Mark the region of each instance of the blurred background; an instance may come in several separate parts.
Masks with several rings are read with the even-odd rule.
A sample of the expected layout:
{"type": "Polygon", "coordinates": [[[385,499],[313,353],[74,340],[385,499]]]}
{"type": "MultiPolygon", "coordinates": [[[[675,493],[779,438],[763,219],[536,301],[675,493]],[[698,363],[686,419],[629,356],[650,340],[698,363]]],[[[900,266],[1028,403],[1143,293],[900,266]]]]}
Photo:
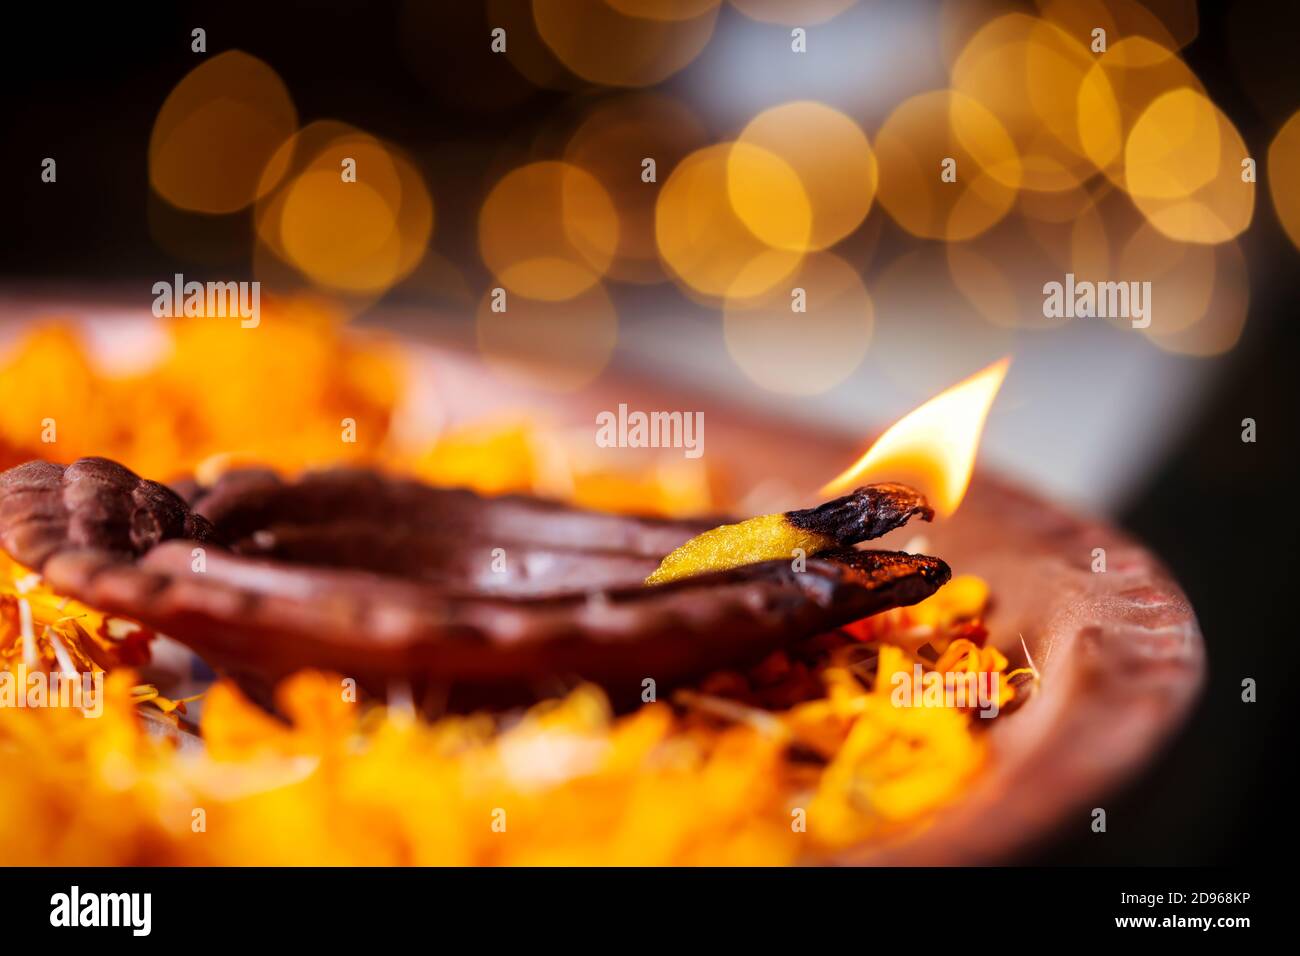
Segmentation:
{"type": "Polygon", "coordinates": [[[1295,541],[1296,302],[1300,233],[1300,20],[1291,4],[1107,0],[915,2],[880,0],[486,0],[481,3],[178,4],[124,18],[119,11],[9,13],[4,78],[0,348],[15,347],[31,320],[56,315],[147,325],[154,281],[259,279],[266,296],[321,301],[351,322],[463,348],[522,389],[575,392],[634,372],[769,415],[863,436],[1004,354],[1015,360],[984,437],[982,459],[1051,497],[1114,517],[1162,555],[1193,599],[1210,647],[1210,681],[1195,720],[1110,816],[1112,839],[1084,839],[1044,848],[1037,862],[1234,863],[1276,851],[1267,801],[1280,790],[1282,680],[1293,660],[1283,587],[1295,541]],[[1152,282],[1153,323],[1044,317],[1042,285],[1079,279],[1152,282]],[[807,289],[808,311],[790,323],[790,288],[807,289]],[[510,296],[510,324],[491,309],[492,288],[510,296]],[[1240,703],[1242,678],[1260,680],[1260,703],[1240,703]],[[1241,442],[1245,417],[1257,420],[1258,441],[1241,442]],[[340,185],[345,161],[356,161],[357,183],[340,185]],[[955,158],[956,182],[941,180],[942,159],[955,158]],[[46,156],[57,160],[55,182],[41,181],[46,156]]]}

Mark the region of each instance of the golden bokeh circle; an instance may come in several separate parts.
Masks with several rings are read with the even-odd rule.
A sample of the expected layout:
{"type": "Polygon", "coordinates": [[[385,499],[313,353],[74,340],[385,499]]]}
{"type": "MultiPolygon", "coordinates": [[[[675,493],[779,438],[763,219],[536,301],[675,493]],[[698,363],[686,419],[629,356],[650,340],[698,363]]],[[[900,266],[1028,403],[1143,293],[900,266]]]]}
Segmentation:
{"type": "Polygon", "coordinates": [[[890,114],[876,136],[875,151],[879,166],[878,201],[902,228],[918,237],[958,241],[969,239],[989,229],[1007,214],[1016,198],[1021,165],[1014,144],[996,117],[976,100],[956,91],[932,91],[907,99],[890,114]],[[955,181],[944,181],[945,163],[954,161],[955,181]]]}
{"type": "Polygon", "coordinates": [[[1200,82],[1186,65],[1171,49],[1143,36],[1121,38],[1112,44],[1104,55],[1098,57],[1081,84],[1078,95],[1079,142],[1091,160],[1116,185],[1125,187],[1124,164],[1125,144],[1137,120],[1155,99],[1172,90],[1185,87],[1204,93],[1200,82]]]}
{"type": "Polygon", "coordinates": [[[1133,198],[1180,199],[1190,195],[1215,178],[1220,170],[1220,128],[1214,104],[1194,90],[1183,88],[1168,92],[1155,100],[1141,116],[1128,137],[1125,149],[1126,189],[1133,198]]]}
{"type": "Polygon", "coordinates": [[[230,51],[211,57],[186,75],[169,94],[156,117],[149,144],[149,181],[156,192],[178,208],[213,214],[231,213],[247,207],[275,185],[286,169],[271,162],[278,149],[297,129],[297,113],[287,88],[273,69],[264,62],[241,51],[230,51]]]}
{"type": "Polygon", "coordinates": [[[481,207],[478,223],[479,250],[488,269],[507,289],[533,299],[555,301],[570,299],[593,287],[608,272],[619,244],[620,224],[614,204],[598,180],[587,171],[563,161],[541,161],[514,169],[495,184],[481,207]]]}
{"type": "Polygon", "coordinates": [[[1300,111],[1296,111],[1282,126],[1268,148],[1266,171],[1274,210],[1281,225],[1295,247],[1300,250],[1300,188],[1295,187],[1300,178],[1300,111]]]}
{"type": "MultiPolygon", "coordinates": [[[[743,195],[757,187],[758,177],[745,181],[749,175],[769,176],[789,195],[802,188],[793,170],[776,156],[752,146],[721,143],[695,151],[680,162],[661,189],[656,206],[655,229],[659,253],[674,278],[695,294],[714,299],[729,298],[739,300],[759,296],[792,274],[803,254],[795,249],[774,247],[760,239],[737,213],[732,203],[730,186],[735,182],[743,195]],[[741,159],[733,166],[733,154],[740,149],[741,159]]],[[[771,224],[775,230],[786,220],[776,219],[771,224]]]]}
{"type": "Polygon", "coordinates": [[[282,183],[290,183],[294,177],[306,171],[314,162],[324,168],[320,157],[331,144],[354,138],[372,139],[353,126],[336,120],[317,120],[301,128],[279,146],[268,161],[258,186],[259,199],[256,204],[253,217],[257,238],[283,258],[284,254],[280,238],[280,225],[286,189],[276,187],[282,183]]]}
{"type": "Polygon", "coordinates": [[[343,183],[337,173],[327,170],[311,170],[300,176],[288,187],[281,218],[281,241],[288,258],[306,275],[318,283],[352,289],[364,290],[388,285],[397,271],[400,242],[397,232],[397,217],[380,191],[366,182],[343,183]]]}
{"type": "Polygon", "coordinates": [[[1253,217],[1255,182],[1244,179],[1242,162],[1250,158],[1242,137],[1224,113],[1199,91],[1182,87],[1156,98],[1135,123],[1125,146],[1125,184],[1135,204],[1155,227],[1171,238],[1187,242],[1225,243],[1245,230],[1253,217]]]}
{"type": "Polygon", "coordinates": [[[990,21],[972,36],[952,66],[952,88],[975,99],[996,116],[1013,141],[1021,162],[1015,185],[1028,189],[1052,191],[1076,187],[1086,181],[1096,169],[1080,143],[1076,100],[1083,82],[1094,64],[1094,57],[1085,45],[1052,22],[1014,12],[990,21]]]}
{"type": "Polygon", "coordinates": [[[766,149],[744,142],[734,142],[727,156],[726,179],[727,196],[736,215],[759,240],[775,248],[796,251],[808,249],[812,233],[813,213],[808,194],[798,173],[784,158],[766,149]]]}
{"type": "MultiPolygon", "coordinates": [[[[312,123],[283,145],[270,162],[290,169],[284,185],[259,201],[253,221],[261,245],[316,286],[332,292],[369,296],[381,293],[411,273],[424,256],[434,225],[433,201],[421,174],[399,149],[347,124],[326,120],[312,123]]],[[[260,253],[264,273],[276,272],[260,253]]]]}
{"type": "MultiPolygon", "coordinates": [[[[810,233],[803,248],[814,250],[826,249],[851,233],[862,223],[871,208],[879,181],[875,155],[864,132],[854,121],[828,105],[812,101],[796,101],[767,109],[753,118],[740,133],[736,142],[757,147],[782,159],[798,176],[805,198],[787,197],[796,207],[794,214],[801,217],[804,204],[811,210],[810,233]]],[[[738,214],[748,223],[761,222],[780,195],[743,194],[732,188],[731,195],[738,214]]],[[[792,230],[787,226],[785,230],[787,242],[792,230]]]]}

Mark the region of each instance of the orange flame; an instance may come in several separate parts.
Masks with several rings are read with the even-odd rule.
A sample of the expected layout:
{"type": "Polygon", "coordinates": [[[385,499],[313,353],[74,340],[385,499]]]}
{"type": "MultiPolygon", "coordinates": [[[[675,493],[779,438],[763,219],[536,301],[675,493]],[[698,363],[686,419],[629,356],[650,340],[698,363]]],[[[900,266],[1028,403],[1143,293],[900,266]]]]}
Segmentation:
{"type": "Polygon", "coordinates": [[[823,496],[841,494],[869,479],[903,481],[922,491],[940,516],[950,516],[962,501],[971,478],[976,454],[986,418],[1012,361],[1008,356],[942,392],[896,422],[852,466],[820,489],[823,496]]]}

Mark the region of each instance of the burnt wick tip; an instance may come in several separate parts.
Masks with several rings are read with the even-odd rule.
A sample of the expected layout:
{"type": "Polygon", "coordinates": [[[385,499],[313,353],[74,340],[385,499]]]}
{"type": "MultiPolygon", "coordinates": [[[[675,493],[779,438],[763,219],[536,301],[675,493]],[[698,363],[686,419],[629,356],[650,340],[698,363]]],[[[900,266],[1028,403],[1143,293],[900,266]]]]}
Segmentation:
{"type": "Polygon", "coordinates": [[[909,486],[897,483],[878,483],[859,487],[849,494],[809,509],[787,512],[786,518],[797,528],[830,537],[844,546],[878,537],[905,524],[913,515],[927,521],[933,521],[934,511],[922,494],[909,486]]]}

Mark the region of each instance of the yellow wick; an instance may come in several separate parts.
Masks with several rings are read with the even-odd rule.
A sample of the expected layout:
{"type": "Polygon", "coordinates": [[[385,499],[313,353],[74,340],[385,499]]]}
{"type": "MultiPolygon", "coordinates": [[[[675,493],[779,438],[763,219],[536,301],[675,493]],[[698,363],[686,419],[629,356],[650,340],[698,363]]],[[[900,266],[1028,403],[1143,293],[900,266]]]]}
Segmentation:
{"type": "Polygon", "coordinates": [[[649,586],[707,572],[727,569],[767,560],[796,558],[796,548],[808,555],[830,548],[836,543],[831,537],[799,529],[789,522],[783,512],[755,517],[739,523],[717,527],[694,537],[667,555],[659,566],[644,582],[649,586]]]}

